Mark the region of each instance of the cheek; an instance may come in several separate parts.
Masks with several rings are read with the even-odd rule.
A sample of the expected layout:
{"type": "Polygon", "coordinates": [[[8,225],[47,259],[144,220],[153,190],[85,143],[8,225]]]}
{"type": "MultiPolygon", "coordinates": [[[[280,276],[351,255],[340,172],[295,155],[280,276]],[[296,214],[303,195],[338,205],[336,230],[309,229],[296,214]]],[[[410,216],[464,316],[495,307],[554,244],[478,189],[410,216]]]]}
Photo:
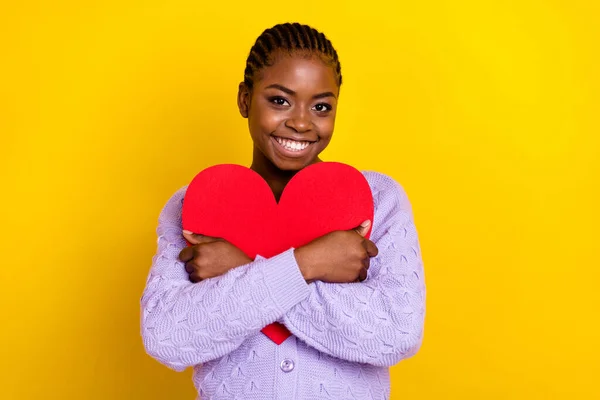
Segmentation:
{"type": "Polygon", "coordinates": [[[267,107],[257,107],[253,116],[252,126],[261,133],[265,133],[269,134],[276,130],[277,127],[283,122],[283,118],[281,114],[276,112],[272,110],[267,107]]]}
{"type": "Polygon", "coordinates": [[[335,120],[334,116],[330,118],[320,118],[315,124],[317,125],[319,133],[322,139],[330,139],[333,133],[335,121],[335,120]]]}

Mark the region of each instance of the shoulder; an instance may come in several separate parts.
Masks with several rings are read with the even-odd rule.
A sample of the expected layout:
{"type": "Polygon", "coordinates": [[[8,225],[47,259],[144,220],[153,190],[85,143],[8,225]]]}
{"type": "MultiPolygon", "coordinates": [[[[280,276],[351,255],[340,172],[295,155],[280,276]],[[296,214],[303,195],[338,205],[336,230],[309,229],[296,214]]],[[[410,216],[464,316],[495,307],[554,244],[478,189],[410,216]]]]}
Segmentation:
{"type": "Polygon", "coordinates": [[[385,174],[373,171],[362,171],[371,189],[376,209],[385,208],[400,208],[412,212],[412,208],[409,201],[407,194],[402,185],[391,177],[385,174]]]}
{"type": "Polygon", "coordinates": [[[177,190],[168,200],[160,212],[159,221],[163,222],[170,221],[177,221],[181,219],[181,213],[183,202],[185,195],[188,186],[186,185],[177,190]]]}

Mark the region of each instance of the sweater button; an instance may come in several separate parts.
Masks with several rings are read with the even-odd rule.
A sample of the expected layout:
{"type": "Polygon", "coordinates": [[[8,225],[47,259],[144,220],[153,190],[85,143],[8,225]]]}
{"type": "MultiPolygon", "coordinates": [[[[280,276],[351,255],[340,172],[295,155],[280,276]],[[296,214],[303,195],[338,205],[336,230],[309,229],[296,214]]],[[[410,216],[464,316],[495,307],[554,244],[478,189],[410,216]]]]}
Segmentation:
{"type": "Polygon", "coordinates": [[[295,366],[293,361],[289,359],[285,359],[281,362],[280,367],[283,372],[291,372],[294,368],[295,366]]]}

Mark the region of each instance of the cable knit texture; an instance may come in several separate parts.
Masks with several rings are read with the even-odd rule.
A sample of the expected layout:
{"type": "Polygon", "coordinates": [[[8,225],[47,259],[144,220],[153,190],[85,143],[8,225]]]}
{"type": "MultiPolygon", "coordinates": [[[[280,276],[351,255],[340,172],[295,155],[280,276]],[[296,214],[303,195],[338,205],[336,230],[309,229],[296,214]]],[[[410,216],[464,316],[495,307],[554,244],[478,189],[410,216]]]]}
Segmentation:
{"type": "Polygon", "coordinates": [[[181,234],[181,209],[186,187],[179,190],[167,203],[159,216],[158,245],[141,302],[141,331],[146,352],[160,362],[179,372],[194,366],[194,383],[202,400],[215,399],[388,399],[390,395],[389,367],[415,354],[422,342],[425,307],[425,287],[420,249],[410,204],[402,187],[386,175],[374,172],[364,172],[374,196],[375,212],[371,237],[379,249],[379,255],[372,259],[367,280],[360,283],[336,284],[320,282],[306,283],[300,272],[292,249],[268,259],[259,256],[251,263],[231,270],[225,275],[194,284],[190,282],[178,255],[186,244],[181,234]],[[274,320],[285,324],[294,335],[278,346],[259,331],[274,320]]]}

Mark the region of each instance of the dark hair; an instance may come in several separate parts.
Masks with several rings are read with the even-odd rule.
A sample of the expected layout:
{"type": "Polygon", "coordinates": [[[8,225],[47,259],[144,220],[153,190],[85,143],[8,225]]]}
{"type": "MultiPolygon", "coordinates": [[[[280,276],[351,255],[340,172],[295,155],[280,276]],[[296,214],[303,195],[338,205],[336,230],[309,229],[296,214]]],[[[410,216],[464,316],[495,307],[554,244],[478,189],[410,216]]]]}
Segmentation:
{"type": "Polygon", "coordinates": [[[324,34],[309,26],[296,23],[285,23],[276,25],[271,28],[265,30],[257,39],[251,50],[246,62],[246,66],[244,76],[244,83],[251,91],[257,73],[265,67],[273,65],[277,55],[283,52],[291,55],[296,53],[319,56],[325,62],[333,67],[336,75],[338,87],[342,82],[341,67],[336,50],[333,47],[330,41],[326,38],[324,34]]]}

